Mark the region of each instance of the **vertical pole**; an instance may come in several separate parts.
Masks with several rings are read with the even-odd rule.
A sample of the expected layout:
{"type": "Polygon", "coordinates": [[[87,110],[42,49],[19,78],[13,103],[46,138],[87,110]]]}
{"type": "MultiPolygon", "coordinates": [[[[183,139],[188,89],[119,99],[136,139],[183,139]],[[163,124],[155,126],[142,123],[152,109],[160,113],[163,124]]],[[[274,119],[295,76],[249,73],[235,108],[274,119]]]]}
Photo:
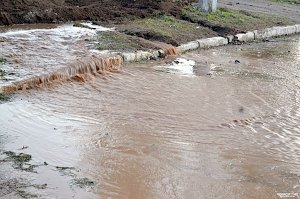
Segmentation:
{"type": "Polygon", "coordinates": [[[217,9],[217,0],[209,0],[209,12],[215,12],[217,9]]]}
{"type": "Polygon", "coordinates": [[[210,11],[209,10],[209,5],[208,1],[210,0],[199,0],[198,3],[198,7],[199,7],[201,11],[206,12],[210,11]]]}
{"type": "Polygon", "coordinates": [[[215,12],[217,9],[217,0],[199,0],[198,2],[198,6],[201,11],[206,12],[215,12]]]}

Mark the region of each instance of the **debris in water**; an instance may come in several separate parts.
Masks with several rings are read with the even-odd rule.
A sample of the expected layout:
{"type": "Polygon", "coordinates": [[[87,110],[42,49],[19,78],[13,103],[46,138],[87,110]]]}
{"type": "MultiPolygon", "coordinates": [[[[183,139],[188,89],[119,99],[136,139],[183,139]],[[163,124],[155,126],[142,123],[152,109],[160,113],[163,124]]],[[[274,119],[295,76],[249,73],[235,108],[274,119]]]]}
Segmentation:
{"type": "Polygon", "coordinates": [[[8,101],[9,100],[9,96],[5,95],[7,94],[0,93],[0,102],[3,101],[8,101]]]}
{"type": "Polygon", "coordinates": [[[9,151],[5,151],[4,154],[11,158],[16,162],[20,163],[29,162],[31,159],[32,158],[30,154],[23,153],[17,154],[15,152],[9,151]]]}
{"type": "Polygon", "coordinates": [[[73,180],[72,184],[77,186],[81,188],[90,188],[94,186],[95,184],[95,182],[87,178],[77,178],[73,180]]]}
{"type": "Polygon", "coordinates": [[[17,153],[10,151],[5,151],[4,154],[9,157],[4,160],[5,161],[11,161],[15,164],[12,166],[16,169],[19,169],[23,171],[31,172],[35,172],[34,169],[35,168],[39,166],[35,165],[32,165],[28,163],[32,158],[32,156],[30,154],[22,153],[17,154],[17,153]]]}
{"type": "Polygon", "coordinates": [[[239,108],[239,112],[242,113],[244,112],[244,108],[242,106],[239,108]]]}
{"type": "Polygon", "coordinates": [[[38,198],[38,195],[29,193],[23,190],[16,190],[17,193],[20,197],[28,199],[27,198],[29,199],[30,198],[38,198]]]}
{"type": "Polygon", "coordinates": [[[72,167],[67,167],[61,166],[63,167],[59,166],[54,167],[59,170],[73,170],[76,168],[72,167]]]}
{"type": "Polygon", "coordinates": [[[7,60],[5,58],[1,57],[0,58],[0,64],[3,64],[7,62],[7,60]]]}
{"type": "Polygon", "coordinates": [[[0,70],[0,77],[3,77],[5,74],[6,76],[6,74],[5,70],[1,69],[0,70]]]}
{"type": "Polygon", "coordinates": [[[235,60],[235,64],[239,64],[241,62],[239,60],[235,60]]]}
{"type": "Polygon", "coordinates": [[[23,150],[29,148],[28,146],[24,146],[21,148],[17,150],[23,150]]]}

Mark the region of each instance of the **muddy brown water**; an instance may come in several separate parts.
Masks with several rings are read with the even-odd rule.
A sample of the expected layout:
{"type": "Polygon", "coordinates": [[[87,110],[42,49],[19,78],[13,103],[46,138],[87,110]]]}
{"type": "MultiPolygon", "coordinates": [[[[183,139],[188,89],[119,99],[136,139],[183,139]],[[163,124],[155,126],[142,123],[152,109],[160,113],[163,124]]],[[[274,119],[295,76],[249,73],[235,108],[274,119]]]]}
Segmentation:
{"type": "MultiPolygon", "coordinates": [[[[83,83],[74,81],[54,84],[46,88],[17,92],[9,102],[0,104],[0,150],[28,153],[32,155],[31,164],[41,166],[35,168],[36,173],[20,171],[12,168],[10,162],[0,162],[0,198],[20,198],[20,189],[32,194],[37,194],[39,198],[128,198],[132,199],[152,198],[279,198],[285,194],[298,198],[300,192],[300,41],[299,35],[250,45],[230,46],[190,53],[169,60],[144,64],[127,64],[120,73],[94,77],[83,83]],[[16,187],[20,181],[26,184],[48,184],[44,190],[33,187],[16,187]],[[81,186],[73,180],[86,178],[93,182],[81,186]]],[[[3,153],[0,158],[5,159],[3,153]]]]}

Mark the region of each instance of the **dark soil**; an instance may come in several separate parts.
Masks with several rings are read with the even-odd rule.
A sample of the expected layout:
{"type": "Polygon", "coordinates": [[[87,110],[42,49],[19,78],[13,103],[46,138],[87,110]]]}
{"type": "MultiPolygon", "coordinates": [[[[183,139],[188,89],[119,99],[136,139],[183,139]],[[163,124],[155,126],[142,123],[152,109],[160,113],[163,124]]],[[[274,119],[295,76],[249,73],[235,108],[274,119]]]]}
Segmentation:
{"type": "Polygon", "coordinates": [[[178,46],[181,44],[170,36],[165,36],[153,31],[145,30],[125,30],[124,33],[129,35],[134,36],[140,37],[146,39],[146,40],[159,41],[169,44],[173,45],[174,46],[178,46]]]}
{"type": "Polygon", "coordinates": [[[163,48],[160,45],[150,41],[141,38],[128,35],[115,31],[117,32],[105,32],[99,33],[97,38],[98,42],[99,43],[95,46],[98,50],[102,50],[123,51],[129,52],[132,51],[143,50],[145,51],[151,49],[157,50],[163,48]]]}
{"type": "Polygon", "coordinates": [[[122,22],[128,20],[128,19],[149,17],[161,12],[170,14],[175,16],[179,16],[181,11],[182,6],[189,4],[188,1],[157,0],[150,1],[148,0],[42,0],[1,0],[0,13],[0,25],[6,25],[26,23],[48,23],[80,20],[84,20],[108,22],[122,22]]]}
{"type": "Polygon", "coordinates": [[[169,44],[175,46],[191,41],[198,39],[210,37],[217,36],[217,33],[213,30],[207,27],[204,27],[196,23],[191,23],[187,21],[178,19],[173,16],[167,15],[163,15],[154,17],[150,18],[140,19],[133,20],[127,23],[117,26],[116,25],[117,30],[131,36],[135,36],[141,38],[152,41],[158,41],[169,44]]]}

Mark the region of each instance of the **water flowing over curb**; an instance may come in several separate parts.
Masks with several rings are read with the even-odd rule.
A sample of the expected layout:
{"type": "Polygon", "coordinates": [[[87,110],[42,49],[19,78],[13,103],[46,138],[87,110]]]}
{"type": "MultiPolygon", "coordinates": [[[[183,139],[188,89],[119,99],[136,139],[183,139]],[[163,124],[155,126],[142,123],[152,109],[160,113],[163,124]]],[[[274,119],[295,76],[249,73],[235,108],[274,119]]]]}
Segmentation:
{"type": "Polygon", "coordinates": [[[80,81],[84,81],[84,74],[104,74],[107,72],[114,72],[120,70],[124,62],[134,62],[151,60],[155,60],[160,58],[164,58],[169,55],[175,55],[194,50],[222,46],[238,42],[243,43],[266,39],[274,37],[290,35],[300,33],[300,24],[289,26],[267,28],[262,30],[250,31],[246,33],[241,33],[234,36],[230,35],[226,37],[214,37],[192,41],[176,47],[154,51],[140,51],[129,53],[123,53],[119,52],[111,54],[109,57],[98,57],[94,55],[88,58],[57,70],[57,71],[47,74],[43,74],[35,77],[5,85],[0,86],[0,93],[12,93],[21,90],[44,86],[56,80],[62,80],[75,79],[80,81]]]}
{"type": "Polygon", "coordinates": [[[24,90],[38,87],[42,87],[47,85],[54,81],[59,81],[73,79],[81,81],[85,81],[84,80],[83,74],[104,74],[108,72],[115,72],[120,71],[123,64],[123,58],[119,56],[108,57],[106,58],[98,57],[94,55],[94,56],[85,59],[69,65],[49,74],[44,74],[31,78],[25,80],[19,81],[6,85],[0,86],[0,93],[11,93],[15,92],[19,90],[24,90]]]}

